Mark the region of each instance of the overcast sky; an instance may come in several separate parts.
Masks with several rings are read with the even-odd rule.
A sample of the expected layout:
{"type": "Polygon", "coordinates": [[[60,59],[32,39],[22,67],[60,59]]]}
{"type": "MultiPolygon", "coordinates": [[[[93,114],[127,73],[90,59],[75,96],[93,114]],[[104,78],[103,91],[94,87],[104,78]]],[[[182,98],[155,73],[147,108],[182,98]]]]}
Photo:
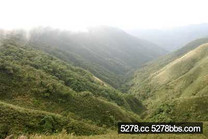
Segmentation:
{"type": "Polygon", "coordinates": [[[208,22],[208,0],[0,0],[0,28],[12,29],[15,28],[24,28],[29,29],[33,27],[42,26],[49,26],[57,28],[72,30],[81,30],[87,27],[92,26],[105,25],[117,27],[121,28],[126,30],[139,28],[140,29],[154,29],[167,28],[192,24],[204,23],[208,22]]]}

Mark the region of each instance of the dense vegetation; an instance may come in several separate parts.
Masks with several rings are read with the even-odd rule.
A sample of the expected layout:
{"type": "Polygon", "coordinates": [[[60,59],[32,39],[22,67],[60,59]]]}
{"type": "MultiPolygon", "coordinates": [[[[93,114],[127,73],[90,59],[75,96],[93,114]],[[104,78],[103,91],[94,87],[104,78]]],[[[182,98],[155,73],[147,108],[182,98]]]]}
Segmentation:
{"type": "Polygon", "coordinates": [[[86,135],[101,134],[106,133],[106,129],[93,125],[86,121],[79,121],[72,118],[68,116],[68,117],[57,114],[41,111],[29,109],[27,109],[9,104],[2,102],[0,102],[0,110],[1,114],[0,119],[0,138],[3,138],[9,135],[13,134],[17,135],[26,134],[33,134],[35,133],[42,134],[60,133],[64,128],[68,133],[74,133],[78,135],[86,135]]]}
{"type": "Polygon", "coordinates": [[[13,39],[1,40],[0,51],[0,90],[1,112],[1,118],[0,122],[1,130],[1,137],[14,133],[20,134],[23,133],[32,133],[47,132],[52,133],[66,129],[69,134],[73,132],[79,135],[99,134],[105,131],[103,128],[108,127],[114,127],[118,121],[136,121],[140,120],[139,116],[134,113],[140,113],[140,109],[144,109],[141,103],[134,96],[130,96],[122,93],[109,86],[87,71],[80,68],[74,67],[52,56],[46,54],[33,48],[19,40],[18,42],[14,37],[13,39]],[[98,126],[102,128],[95,127],[98,126]]]}

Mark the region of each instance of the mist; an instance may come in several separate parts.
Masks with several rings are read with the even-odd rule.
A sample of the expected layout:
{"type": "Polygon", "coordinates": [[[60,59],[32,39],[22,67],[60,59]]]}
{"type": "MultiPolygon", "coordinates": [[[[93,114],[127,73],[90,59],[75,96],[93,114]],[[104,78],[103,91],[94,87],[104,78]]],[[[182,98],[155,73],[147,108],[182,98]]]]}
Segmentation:
{"type": "Polygon", "coordinates": [[[208,15],[208,0],[76,0],[1,0],[0,5],[0,124],[0,139],[48,139],[55,138],[60,139],[64,138],[75,139],[109,138],[118,139],[123,138],[127,139],[138,138],[158,138],[162,139],[177,138],[203,139],[208,137],[208,89],[208,15]],[[188,135],[177,135],[173,133],[183,133],[188,135]],[[149,131],[143,132],[147,127],[149,131]],[[170,134],[159,134],[160,133],[172,133],[170,134]],[[128,133],[138,133],[133,135],[128,133]],[[155,133],[150,135],[146,133],[155,133]],[[183,130],[175,130],[184,128],[183,130]]]}
{"type": "Polygon", "coordinates": [[[0,13],[1,21],[0,28],[7,29],[29,29],[40,26],[57,28],[61,29],[70,30],[84,30],[88,27],[101,26],[99,25],[111,26],[123,29],[123,30],[134,29],[159,29],[170,28],[192,24],[197,24],[204,23],[208,22],[207,16],[208,10],[206,6],[208,4],[206,0],[191,1],[189,0],[156,0],[158,1],[150,0],[121,0],[123,1],[117,0],[86,0],[52,0],[54,1],[46,0],[43,1],[39,0],[34,1],[32,0],[20,0],[18,1],[8,0],[6,1],[0,1],[0,13]]]}

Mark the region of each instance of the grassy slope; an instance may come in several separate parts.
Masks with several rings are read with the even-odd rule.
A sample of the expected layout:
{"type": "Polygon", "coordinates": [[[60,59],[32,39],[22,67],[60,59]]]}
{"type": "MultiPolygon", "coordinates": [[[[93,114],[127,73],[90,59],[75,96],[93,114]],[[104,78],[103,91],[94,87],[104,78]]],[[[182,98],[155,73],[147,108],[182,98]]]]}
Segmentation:
{"type": "MultiPolygon", "coordinates": [[[[204,44],[206,45],[202,45],[186,54],[183,56],[170,63],[164,67],[152,74],[150,78],[151,78],[151,85],[156,86],[156,90],[158,88],[160,88],[160,90],[164,89],[166,91],[164,92],[171,91],[174,93],[168,93],[169,97],[171,97],[170,94],[173,94],[173,96],[182,97],[192,96],[199,95],[206,95],[207,76],[208,72],[207,70],[208,66],[208,44],[204,44]],[[159,87],[164,86],[166,87],[161,88],[159,87]]],[[[160,95],[166,95],[161,93],[160,95]]]]}
{"type": "Polygon", "coordinates": [[[140,96],[143,100],[144,98],[144,97],[148,96],[147,94],[152,91],[148,88],[147,84],[148,84],[150,75],[158,71],[164,67],[178,58],[182,57],[185,54],[194,49],[200,45],[208,42],[208,39],[206,38],[202,38],[204,39],[199,39],[192,42],[191,42],[181,49],[177,51],[166,56],[160,58],[154,61],[147,64],[141,69],[137,71],[135,75],[133,80],[130,85],[131,86],[130,91],[131,92],[138,92],[141,94],[145,94],[140,96]]]}
{"type": "Polygon", "coordinates": [[[31,34],[30,43],[33,44],[40,49],[57,57],[63,60],[88,70],[98,77],[112,86],[120,89],[122,83],[126,80],[126,76],[130,73],[136,68],[140,67],[144,63],[164,54],[166,53],[163,49],[159,48],[155,45],[146,41],[138,39],[118,29],[107,27],[102,27],[88,31],[90,32],[82,33],[76,33],[64,32],[51,29],[38,29],[34,30],[31,34]]]}
{"type": "MultiPolygon", "coordinates": [[[[30,109],[34,109],[62,115],[64,118],[69,117],[73,119],[89,123],[93,125],[103,126],[104,125],[110,127],[114,126],[119,121],[138,121],[139,117],[131,111],[139,113],[142,106],[140,102],[135,97],[124,95],[118,91],[100,81],[88,72],[82,69],[71,66],[55,58],[33,49],[28,46],[25,46],[11,40],[6,40],[0,47],[0,100],[10,104],[17,105],[24,108],[30,109]],[[138,105],[139,109],[135,109],[138,105]]],[[[7,119],[7,115],[3,115],[1,121],[3,128],[7,123],[2,123],[5,119],[10,120],[15,120],[13,119],[7,119]]],[[[23,131],[22,129],[21,132],[36,132],[36,129],[27,130],[26,124],[23,131]]],[[[11,122],[12,130],[19,131],[16,127],[15,122],[11,122]]],[[[20,116],[21,121],[29,115],[24,112],[20,116]]],[[[39,122],[42,117],[39,117],[35,124],[39,122]]],[[[30,112],[29,118],[34,117],[30,112]]],[[[9,114],[10,110],[4,107],[9,112],[5,114],[9,114]]],[[[15,110],[18,110],[18,106],[15,110]]],[[[75,127],[79,129],[79,126],[75,127]]],[[[96,135],[97,131],[94,132],[96,135]]]]}
{"type": "Polygon", "coordinates": [[[136,74],[133,82],[133,86],[130,91],[134,93],[144,100],[149,108],[149,113],[151,113],[147,117],[157,121],[207,121],[207,110],[204,106],[207,99],[208,93],[207,95],[208,90],[207,86],[208,82],[207,78],[208,72],[207,70],[208,66],[208,44],[199,45],[196,49],[196,45],[200,44],[207,41],[208,39],[200,39],[200,40],[189,43],[186,47],[181,49],[181,51],[178,51],[155,62],[147,66],[136,74]],[[145,70],[146,68],[146,72],[142,72],[145,70]]]}
{"type": "Polygon", "coordinates": [[[161,100],[161,98],[167,99],[167,97],[171,99],[175,97],[185,97],[199,95],[206,95],[207,75],[207,71],[208,61],[207,63],[208,45],[207,44],[203,45],[202,45],[195,49],[171,62],[162,68],[151,73],[148,78],[149,83],[145,84],[149,89],[149,97],[154,97],[154,99],[158,99],[157,98],[161,100]]]}

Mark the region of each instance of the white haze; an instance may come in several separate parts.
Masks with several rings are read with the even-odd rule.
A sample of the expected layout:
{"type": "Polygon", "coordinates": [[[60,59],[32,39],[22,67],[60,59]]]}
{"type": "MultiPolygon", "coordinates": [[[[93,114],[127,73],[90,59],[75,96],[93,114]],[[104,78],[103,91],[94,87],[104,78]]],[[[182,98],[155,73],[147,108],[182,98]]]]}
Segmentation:
{"type": "Polygon", "coordinates": [[[62,29],[73,30],[82,30],[87,27],[103,25],[112,26],[121,28],[125,30],[134,29],[154,29],[169,28],[173,27],[186,25],[191,24],[195,24],[208,22],[208,7],[207,9],[208,1],[206,0],[0,0],[0,28],[7,29],[21,28],[25,29],[29,29],[33,27],[42,26],[49,26],[62,29]]]}

